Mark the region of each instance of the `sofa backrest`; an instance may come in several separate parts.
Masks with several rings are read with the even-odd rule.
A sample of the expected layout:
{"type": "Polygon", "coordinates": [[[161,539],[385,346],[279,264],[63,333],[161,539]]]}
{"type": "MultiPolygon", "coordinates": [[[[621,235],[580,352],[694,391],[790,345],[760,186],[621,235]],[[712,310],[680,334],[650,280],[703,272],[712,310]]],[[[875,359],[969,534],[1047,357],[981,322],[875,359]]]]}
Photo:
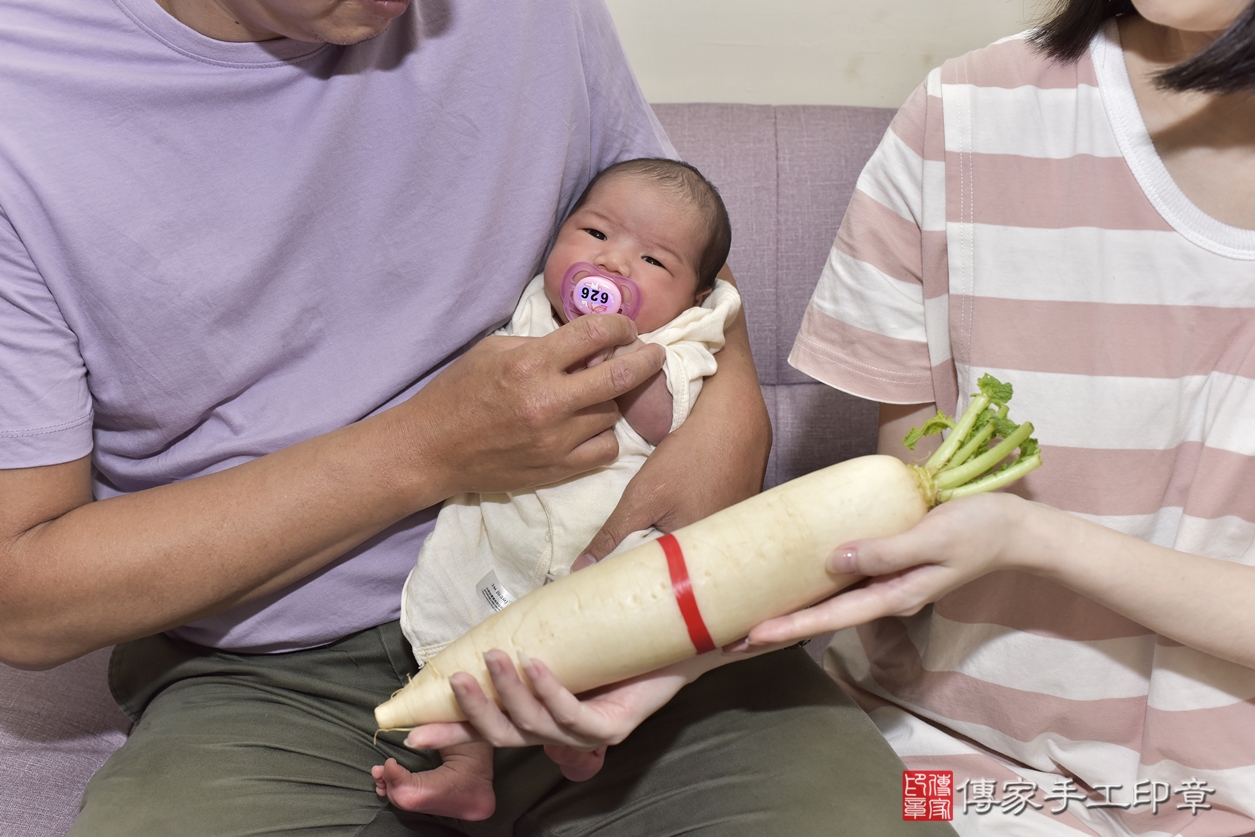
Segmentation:
{"type": "Polygon", "coordinates": [[[770,487],[826,465],[875,450],[876,405],[836,391],[792,369],[786,359],[862,167],[880,141],[894,113],[893,109],[822,106],[760,106],[733,104],[659,104],[654,109],[682,157],[700,169],[720,190],[732,218],[733,242],[729,262],[744,298],[753,353],[775,434],[764,487],[770,487]]]}

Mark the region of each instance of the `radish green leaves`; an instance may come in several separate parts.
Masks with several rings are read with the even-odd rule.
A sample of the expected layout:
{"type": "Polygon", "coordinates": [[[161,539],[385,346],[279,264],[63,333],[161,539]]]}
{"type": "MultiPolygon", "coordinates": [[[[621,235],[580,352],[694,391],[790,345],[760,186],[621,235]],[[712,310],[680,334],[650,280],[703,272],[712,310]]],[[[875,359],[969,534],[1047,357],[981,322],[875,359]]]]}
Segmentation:
{"type": "Polygon", "coordinates": [[[985,373],[978,381],[979,392],[974,394],[968,407],[956,422],[939,412],[921,427],[912,430],[903,441],[912,451],[920,438],[950,430],[943,443],[923,466],[916,466],[931,502],[938,503],[957,497],[994,490],[1013,482],[1042,464],[1038,443],[1032,436],[1033,426],[1028,422],[1017,424],[1008,418],[1008,404],[1012,396],[1012,386],[985,373]]]}

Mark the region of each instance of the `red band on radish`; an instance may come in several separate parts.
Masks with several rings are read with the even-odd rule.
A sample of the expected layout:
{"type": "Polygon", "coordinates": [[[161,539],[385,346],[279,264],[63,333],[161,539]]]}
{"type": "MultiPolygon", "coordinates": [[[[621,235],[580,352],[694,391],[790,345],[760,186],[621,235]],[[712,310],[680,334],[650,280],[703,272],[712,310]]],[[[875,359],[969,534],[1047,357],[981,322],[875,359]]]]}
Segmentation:
{"type": "Polygon", "coordinates": [[[715,645],[703,620],[694,595],[682,549],[673,534],[667,534],[658,539],[667,560],[674,593],[690,637],[699,655],[715,649],[715,645]]]}

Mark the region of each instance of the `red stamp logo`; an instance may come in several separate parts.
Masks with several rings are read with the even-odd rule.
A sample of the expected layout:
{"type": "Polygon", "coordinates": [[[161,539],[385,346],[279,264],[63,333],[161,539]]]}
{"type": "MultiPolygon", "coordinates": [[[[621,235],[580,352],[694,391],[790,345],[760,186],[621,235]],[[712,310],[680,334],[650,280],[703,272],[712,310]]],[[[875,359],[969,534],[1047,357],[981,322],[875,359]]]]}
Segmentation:
{"type": "Polygon", "coordinates": [[[953,817],[954,780],[952,771],[932,770],[905,770],[903,774],[903,821],[951,821],[953,817]]]}

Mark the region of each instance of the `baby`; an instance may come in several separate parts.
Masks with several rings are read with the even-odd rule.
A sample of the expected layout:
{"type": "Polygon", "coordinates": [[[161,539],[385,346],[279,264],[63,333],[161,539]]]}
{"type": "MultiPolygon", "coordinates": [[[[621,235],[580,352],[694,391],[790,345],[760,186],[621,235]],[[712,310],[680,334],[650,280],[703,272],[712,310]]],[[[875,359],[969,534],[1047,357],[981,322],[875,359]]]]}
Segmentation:
{"type": "MultiPolygon", "coordinates": [[[[686,418],[705,378],[716,370],[714,355],[723,346],[725,326],[740,308],[739,296],[730,284],[715,279],[731,247],[728,215],[716,189],[693,166],[662,158],[621,161],[593,178],[562,225],[542,272],[527,287],[508,327],[497,333],[521,336],[544,336],[575,316],[603,311],[631,315],[641,336],[619,354],[656,342],[667,351],[663,370],[617,401],[622,416],[614,430],[619,446],[618,460],[602,468],[541,488],[501,494],[467,494],[447,500],[407,582],[402,601],[402,627],[421,665],[488,615],[549,580],[563,575],[610,515],[627,484],[656,445],[686,418]]],[[[412,774],[392,759],[372,769],[378,793],[402,809],[471,820],[487,819],[494,811],[491,746],[479,742],[439,751],[444,763],[438,769],[412,774]]],[[[623,551],[660,534],[653,530],[630,534],[615,552],[623,551]]]]}

